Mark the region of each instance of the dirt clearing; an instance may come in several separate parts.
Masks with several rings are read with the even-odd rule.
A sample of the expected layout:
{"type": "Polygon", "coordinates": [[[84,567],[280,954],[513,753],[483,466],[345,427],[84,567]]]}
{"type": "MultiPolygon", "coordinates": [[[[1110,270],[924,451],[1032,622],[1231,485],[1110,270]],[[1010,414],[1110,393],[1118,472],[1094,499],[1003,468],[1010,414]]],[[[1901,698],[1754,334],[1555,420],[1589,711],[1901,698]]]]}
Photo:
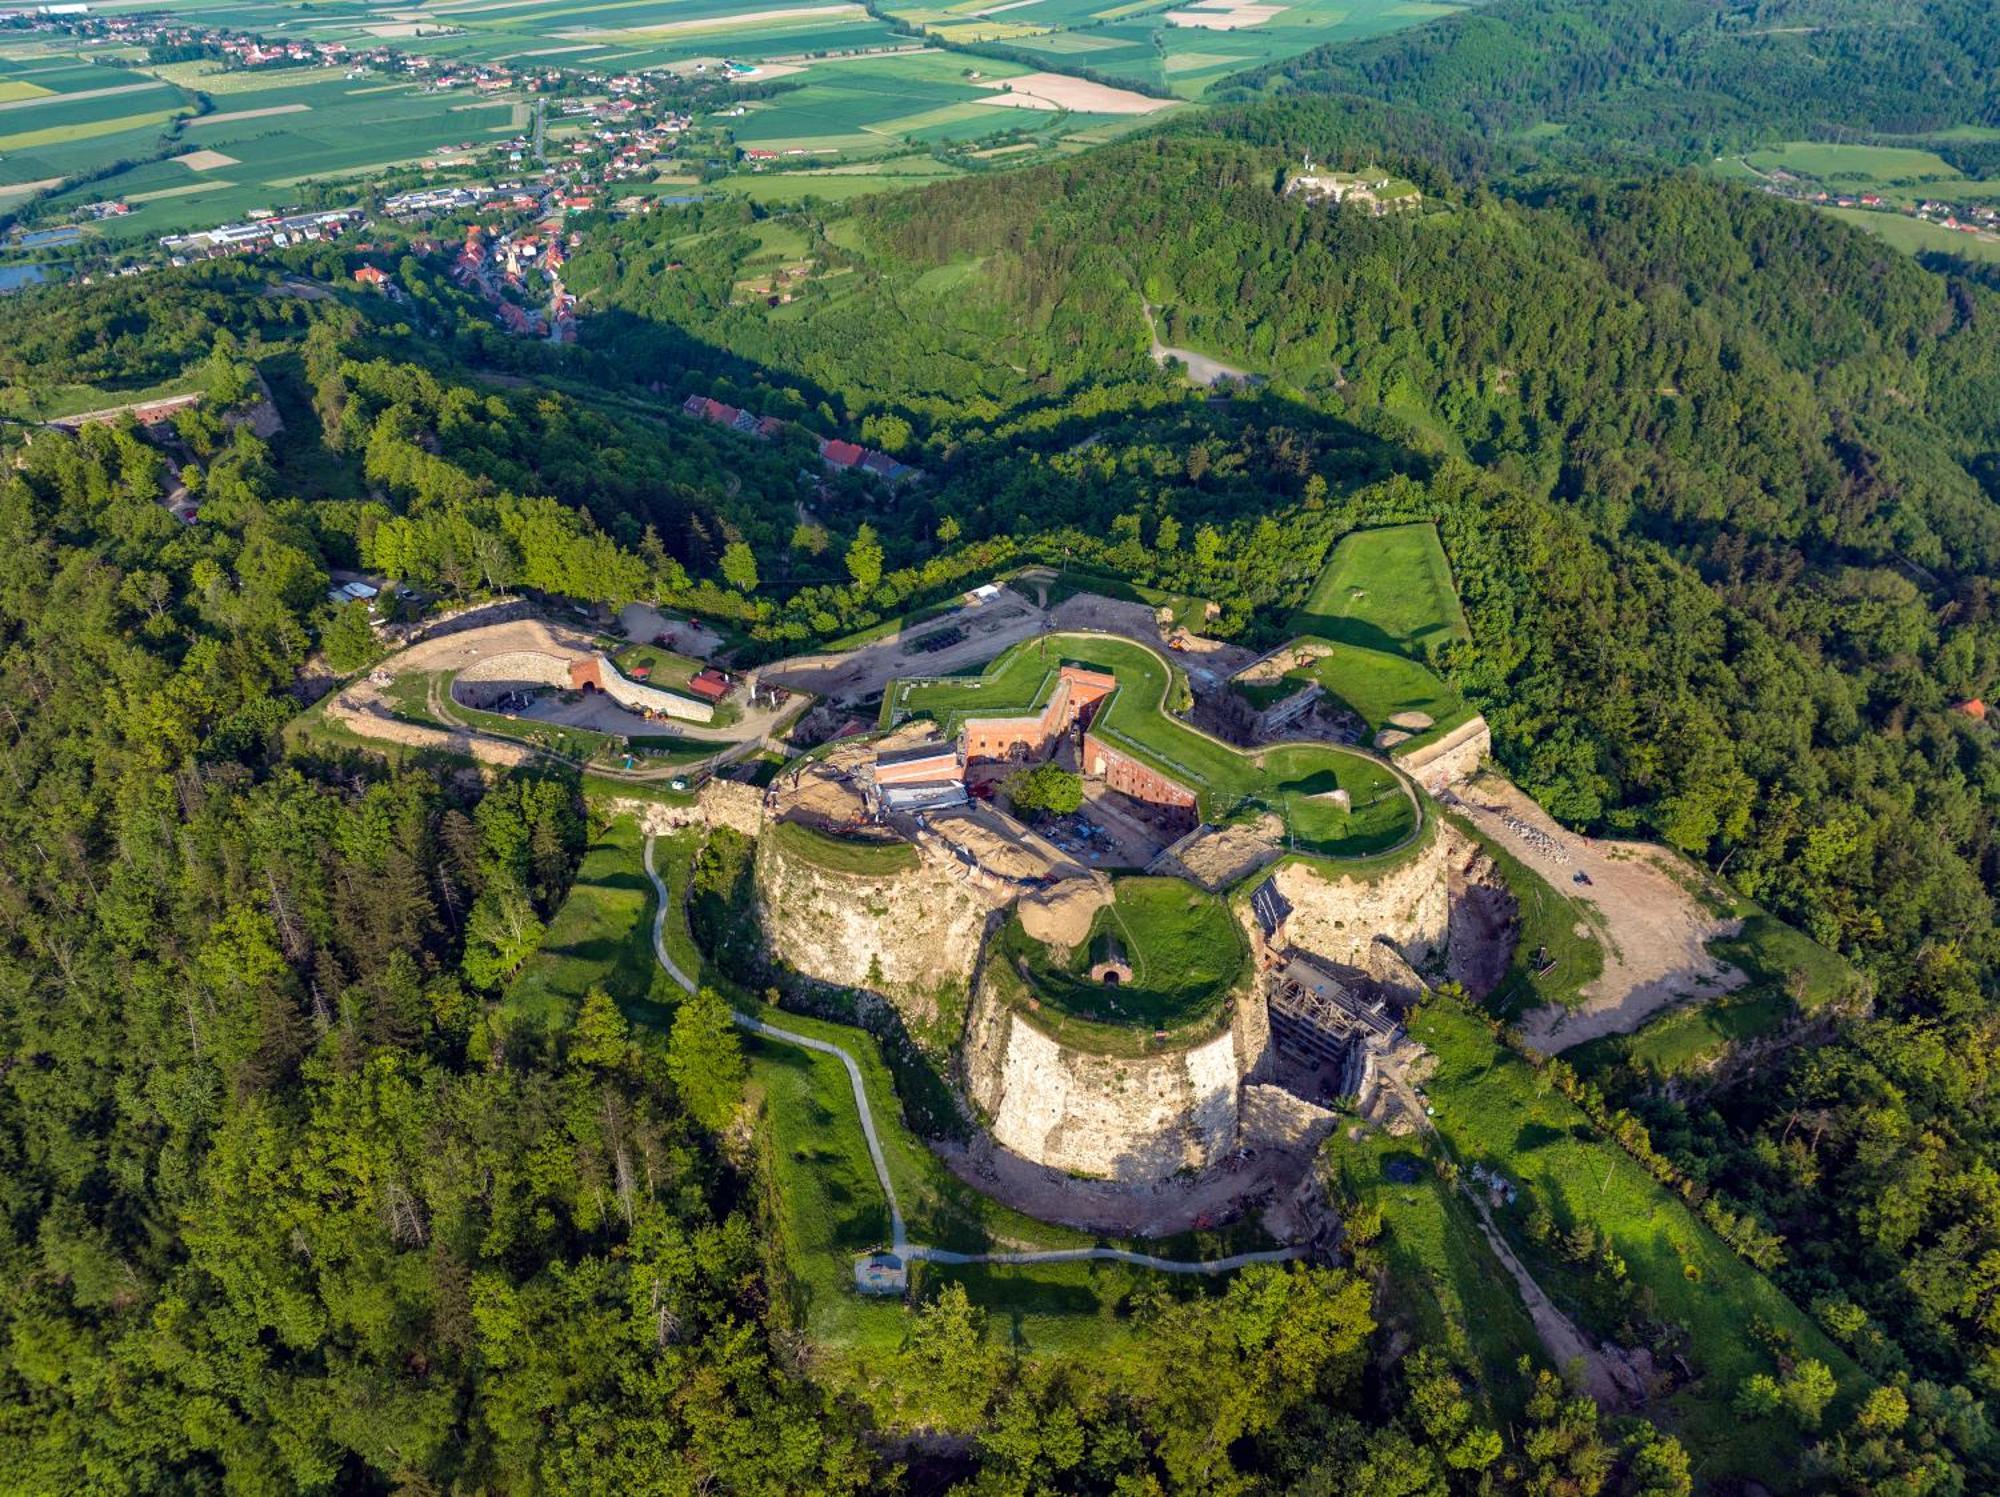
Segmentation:
{"type": "Polygon", "coordinates": [[[1603,975],[1582,990],[1583,1003],[1572,1011],[1546,1007],[1524,1017],[1518,1029],[1533,1046],[1550,1054],[1607,1034],[1630,1033],[1664,1008],[1730,991],[1747,981],[1743,973],[1708,953],[1706,942],[1736,933],[1742,922],[1717,918],[1690,891],[1702,878],[1701,872],[1661,847],[1648,844],[1585,838],[1567,831],[1513,783],[1490,773],[1467,783],[1449,803],[1559,891],[1591,909],[1604,951],[1603,975]]]}

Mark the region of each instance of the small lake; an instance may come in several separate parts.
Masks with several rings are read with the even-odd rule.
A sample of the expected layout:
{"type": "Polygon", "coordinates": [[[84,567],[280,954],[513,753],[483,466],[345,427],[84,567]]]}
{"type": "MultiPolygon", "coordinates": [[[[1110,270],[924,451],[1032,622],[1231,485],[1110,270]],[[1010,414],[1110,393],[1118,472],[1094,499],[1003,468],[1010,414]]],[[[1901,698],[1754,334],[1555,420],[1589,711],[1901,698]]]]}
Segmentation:
{"type": "Polygon", "coordinates": [[[0,295],[46,282],[47,278],[42,266],[34,264],[0,266],[0,295]]]}

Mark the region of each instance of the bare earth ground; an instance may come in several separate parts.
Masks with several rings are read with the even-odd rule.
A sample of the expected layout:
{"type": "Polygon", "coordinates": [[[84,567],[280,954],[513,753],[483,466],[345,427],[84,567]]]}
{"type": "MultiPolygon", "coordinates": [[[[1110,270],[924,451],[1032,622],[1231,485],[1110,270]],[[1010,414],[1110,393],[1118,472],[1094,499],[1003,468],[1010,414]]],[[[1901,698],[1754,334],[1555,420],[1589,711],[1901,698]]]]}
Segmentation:
{"type": "Polygon", "coordinates": [[[1145,114],[1172,107],[1176,101],[1159,99],[1064,74],[1037,72],[1010,77],[980,86],[1004,91],[974,102],[983,104],[1040,109],[1067,109],[1080,112],[1121,115],[1145,114]]]}
{"type": "Polygon", "coordinates": [[[803,656],[771,664],[758,671],[759,680],[850,704],[880,695],[890,681],[900,676],[949,673],[985,662],[1013,644],[1042,632],[1046,617],[1021,596],[1004,590],[999,597],[978,607],[964,608],[848,654],[803,656]],[[914,647],[917,642],[939,630],[955,626],[966,632],[965,640],[928,653],[914,647]]]}
{"type": "Polygon", "coordinates": [[[1162,1237],[1201,1227],[1220,1225],[1267,1202],[1286,1199],[1294,1192],[1311,1163],[1311,1150],[1264,1149],[1248,1162],[1229,1162],[1193,1175],[1177,1175],[1147,1187],[1080,1178],[1022,1159],[978,1132],[969,1144],[930,1143],[954,1173],[981,1192],[1040,1220],[1116,1236],[1162,1237]]]}
{"type": "MultiPolygon", "coordinates": [[[[483,762],[510,767],[535,759],[536,752],[496,735],[457,724],[448,695],[434,691],[430,710],[450,727],[434,727],[397,720],[384,694],[366,678],[353,683],[328,703],[327,713],[364,737],[405,746],[470,754],[483,762]]],[[[423,641],[383,662],[378,670],[389,674],[459,672],[484,660],[511,652],[533,652],[573,659],[596,649],[591,636],[537,619],[504,622],[423,641]]],[[[797,707],[792,704],[782,708],[746,708],[740,721],[722,729],[677,722],[670,729],[676,737],[725,745],[763,738],[797,707]]],[[[604,730],[629,733],[662,731],[660,725],[645,723],[607,703],[602,706],[616,717],[603,723],[604,730]]],[[[574,725],[588,725],[566,708],[559,720],[574,725]]]]}
{"type": "Polygon", "coordinates": [[[723,640],[719,634],[694,620],[670,618],[646,603],[633,603],[626,606],[619,615],[620,623],[635,642],[650,643],[663,634],[669,637],[668,648],[689,657],[706,661],[722,648],[723,640]]]}
{"type": "Polygon", "coordinates": [[[1057,630],[1093,630],[1125,636],[1164,652],[1189,675],[1197,693],[1219,685],[1256,658],[1255,652],[1216,640],[1200,639],[1196,650],[1168,651],[1154,609],[1149,605],[1111,599],[1082,592],[1063,601],[1053,612],[1050,623],[1057,630]]]}
{"type": "MultiPolygon", "coordinates": [[[[1547,1006],[1525,1017],[1517,1027],[1530,1044],[1550,1054],[1604,1035],[1632,1032],[1657,1012],[1677,1004],[1726,992],[1743,984],[1745,975],[1707,952],[1706,942],[1736,933],[1741,922],[1717,919],[1668,870],[1678,863],[1670,852],[1648,844],[1583,838],[1564,829],[1518,787],[1490,773],[1461,786],[1454,805],[1483,831],[1551,884],[1594,910],[1605,955],[1602,976],[1583,990],[1584,1003],[1570,1011],[1547,1006]],[[1579,870],[1591,878],[1588,887],[1573,882],[1579,870]]],[[[1680,864],[1685,880],[1699,880],[1699,872],[1680,864]]]]}

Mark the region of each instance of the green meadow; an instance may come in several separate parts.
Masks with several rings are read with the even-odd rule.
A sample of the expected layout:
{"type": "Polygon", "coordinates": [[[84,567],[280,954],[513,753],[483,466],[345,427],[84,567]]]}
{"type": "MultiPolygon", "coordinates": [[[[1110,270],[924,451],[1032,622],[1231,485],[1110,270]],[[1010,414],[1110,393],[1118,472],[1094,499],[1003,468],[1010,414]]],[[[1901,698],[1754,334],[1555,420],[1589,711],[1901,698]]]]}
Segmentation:
{"type": "Polygon", "coordinates": [[[1599,1135],[1582,1113],[1521,1057],[1494,1040],[1482,1017],[1441,996],[1412,1016],[1411,1036],[1437,1054],[1438,1067],[1427,1085],[1438,1136],[1461,1169],[1486,1164],[1517,1185],[1520,1199],[1494,1212],[1502,1230],[1544,1290],[1587,1333],[1610,1334],[1628,1313],[1685,1330],[1695,1379],[1661,1401],[1661,1411],[1694,1454],[1698,1470],[1757,1474],[1781,1435],[1779,1425],[1743,1418],[1732,1406],[1737,1390],[1751,1374],[1776,1372],[1776,1360],[1759,1337],[1760,1324],[1832,1370],[1849,1405],[1870,1386],[1865,1374],[1788,1298],[1712,1233],[1681,1200],[1615,1144],[1599,1135]],[[1611,1246],[1625,1266],[1626,1280],[1615,1283],[1593,1263],[1580,1266],[1533,1237],[1528,1222],[1537,1207],[1551,1216],[1558,1237],[1586,1225],[1611,1246]]]}
{"type": "Polygon", "coordinates": [[[1418,523],[1355,531],[1340,540],[1306,600],[1290,621],[1294,633],[1399,654],[1421,662],[1452,642],[1468,637],[1465,619],[1435,525],[1418,523]]]}

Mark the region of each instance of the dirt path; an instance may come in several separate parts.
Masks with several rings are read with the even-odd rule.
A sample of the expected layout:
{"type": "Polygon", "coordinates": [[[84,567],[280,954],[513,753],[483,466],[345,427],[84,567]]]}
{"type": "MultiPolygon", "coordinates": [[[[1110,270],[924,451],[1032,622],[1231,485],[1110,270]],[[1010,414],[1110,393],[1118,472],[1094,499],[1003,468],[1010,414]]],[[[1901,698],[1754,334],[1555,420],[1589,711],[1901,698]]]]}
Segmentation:
{"type": "MultiPolygon", "coordinates": [[[[467,754],[486,763],[507,767],[547,758],[561,762],[577,761],[468,724],[441,681],[482,661],[517,652],[578,659],[598,649],[591,635],[530,617],[445,634],[418,643],[386,660],[377,669],[394,677],[416,671],[431,674],[426,706],[436,725],[415,724],[398,718],[383,691],[366,678],[350,683],[327,704],[327,714],[365,738],[412,747],[467,754]]],[[[798,699],[781,707],[746,708],[738,722],[722,728],[677,721],[671,729],[677,738],[714,746],[713,765],[746,756],[804,711],[808,703],[798,699]]],[[[601,767],[592,772],[640,782],[688,774],[691,766],[684,764],[643,771],[601,767]]],[[[607,725],[603,731],[632,732],[623,723],[607,725]]]]}
{"type": "MultiPolygon", "coordinates": [[[[839,1058],[846,1070],[876,1177],[886,1200],[891,1220],[892,1250],[897,1256],[957,1265],[985,1263],[1026,1264],[1099,1260],[1125,1262],[1169,1273],[1215,1275],[1254,1263],[1287,1261],[1305,1256],[1306,1248],[1295,1246],[1245,1253],[1207,1261],[1170,1260],[1125,1249],[1099,1247],[1055,1250],[967,1254],[908,1242],[905,1224],[880,1144],[874,1116],[858,1063],[849,1051],[826,1041],[777,1026],[732,1008],[734,1022],[750,1032],[839,1058]]],[[[649,834],[644,845],[644,866],[656,898],[652,935],[656,959],[671,979],[688,994],[696,991],[697,983],[674,962],[666,948],[664,931],[671,893],[657,870],[654,854],[655,838],[649,834]]]]}
{"type": "MultiPolygon", "coordinates": [[[[1508,1244],[1492,1218],[1489,1206],[1461,1176],[1459,1186],[1475,1209],[1491,1251],[1513,1281],[1546,1352],[1562,1372],[1579,1366],[1585,1390],[1605,1412],[1621,1411],[1633,1405],[1614,1374],[1604,1351],[1591,1343],[1545,1293],[1508,1244]]],[[[1436,1127],[1400,1072],[1385,1068],[1380,1074],[1422,1132],[1436,1138],[1436,1127]]]]}
{"type": "Polygon", "coordinates": [[[1583,1004],[1572,1010],[1546,1007],[1526,1016],[1517,1028],[1537,1048],[1551,1054],[1600,1036],[1632,1032],[1664,1008],[1726,992],[1744,984],[1744,974],[1708,953],[1706,942],[1736,933],[1741,922],[1716,918],[1689,890],[1702,873],[1652,844],[1585,838],[1565,830],[1517,786],[1490,773],[1462,786],[1449,803],[1558,890],[1587,907],[1604,951],[1603,973],[1582,990],[1583,1004]],[[1587,885],[1574,882],[1579,871],[1590,879],[1587,885]]]}
{"type": "Polygon", "coordinates": [[[1511,1249],[1493,1221],[1486,1203],[1467,1187],[1491,1251],[1512,1278],[1541,1342],[1560,1370],[1580,1365],[1585,1390],[1602,1410],[1613,1411],[1626,1407],[1628,1402],[1601,1352],[1587,1341],[1573,1323],[1550,1300],[1511,1249]]]}

